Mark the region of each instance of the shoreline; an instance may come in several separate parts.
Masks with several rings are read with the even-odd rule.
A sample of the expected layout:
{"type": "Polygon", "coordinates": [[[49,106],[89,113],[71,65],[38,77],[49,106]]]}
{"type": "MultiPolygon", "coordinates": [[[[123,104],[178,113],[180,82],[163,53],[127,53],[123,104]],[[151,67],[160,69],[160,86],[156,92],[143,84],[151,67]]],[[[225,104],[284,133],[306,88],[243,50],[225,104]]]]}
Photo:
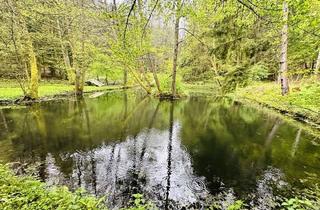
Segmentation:
{"type": "Polygon", "coordinates": [[[275,111],[284,116],[289,117],[296,121],[311,125],[313,127],[320,130],[320,122],[315,121],[311,116],[305,115],[301,113],[296,112],[289,110],[278,108],[267,103],[259,102],[260,101],[255,101],[249,98],[236,98],[235,101],[245,105],[249,105],[251,104],[259,106],[263,108],[267,108],[267,109],[275,111]]]}
{"type": "Polygon", "coordinates": [[[239,104],[242,105],[255,108],[261,111],[268,112],[270,112],[275,115],[278,115],[291,125],[295,126],[300,125],[298,126],[303,126],[303,129],[308,131],[310,133],[315,136],[320,137],[320,124],[312,120],[311,120],[306,116],[301,116],[301,114],[295,113],[290,113],[289,111],[283,110],[278,109],[275,107],[270,106],[270,105],[257,102],[250,99],[240,98],[236,98],[228,97],[232,100],[234,100],[234,102],[239,104]]]}
{"type": "MultiPolygon", "coordinates": [[[[40,97],[38,98],[40,99],[32,100],[23,100],[23,97],[10,99],[1,99],[0,97],[0,109],[4,107],[9,108],[11,107],[9,106],[24,106],[33,104],[46,102],[53,101],[63,100],[67,99],[72,96],[76,96],[74,91],[66,91],[64,92],[56,94],[40,97]]],[[[118,87],[114,87],[110,86],[112,87],[108,87],[101,89],[85,91],[83,93],[84,95],[89,94],[100,93],[107,92],[120,91],[130,89],[134,87],[121,87],[123,86],[118,87]]]]}

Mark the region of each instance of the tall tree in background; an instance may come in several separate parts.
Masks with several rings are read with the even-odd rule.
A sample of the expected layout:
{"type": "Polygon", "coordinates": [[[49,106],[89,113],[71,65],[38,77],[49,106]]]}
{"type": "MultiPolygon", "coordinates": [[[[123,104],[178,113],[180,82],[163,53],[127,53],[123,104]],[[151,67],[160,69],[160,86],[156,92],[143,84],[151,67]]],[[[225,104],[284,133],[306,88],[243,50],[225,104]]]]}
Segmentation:
{"type": "Polygon", "coordinates": [[[173,58],[172,77],[172,87],[171,89],[173,98],[176,97],[176,80],[177,68],[177,64],[179,49],[179,35],[180,19],[181,13],[180,15],[181,5],[181,0],[176,0],[175,3],[175,15],[174,34],[174,47],[173,58]]]}
{"type": "Polygon", "coordinates": [[[281,37],[281,46],[280,65],[280,73],[281,91],[282,95],[285,95],[289,93],[289,89],[288,72],[287,50],[288,46],[288,5],[287,1],[283,1],[283,25],[281,37]]]}

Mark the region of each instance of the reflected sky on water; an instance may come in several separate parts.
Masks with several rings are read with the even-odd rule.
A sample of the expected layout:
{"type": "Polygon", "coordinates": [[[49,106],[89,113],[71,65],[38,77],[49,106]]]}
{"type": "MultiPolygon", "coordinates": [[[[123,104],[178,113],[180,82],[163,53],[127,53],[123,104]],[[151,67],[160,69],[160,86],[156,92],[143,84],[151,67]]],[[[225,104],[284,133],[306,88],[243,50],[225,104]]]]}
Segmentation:
{"type": "Polygon", "coordinates": [[[127,204],[132,194],[143,193],[146,198],[153,200],[158,207],[165,209],[187,207],[199,208],[205,205],[213,195],[221,198],[227,203],[239,198],[250,199],[249,203],[260,209],[269,208],[278,193],[284,189],[289,189],[293,186],[306,187],[298,180],[308,177],[317,177],[310,184],[315,183],[320,173],[320,148],[319,139],[311,135],[298,125],[289,124],[277,116],[233,103],[229,100],[198,97],[193,97],[174,102],[162,101],[142,95],[138,92],[119,92],[106,94],[97,98],[80,100],[73,100],[36,104],[28,108],[15,110],[3,109],[0,113],[0,158],[2,162],[38,163],[37,171],[40,177],[50,185],[66,185],[73,189],[81,187],[93,194],[107,197],[109,207],[116,208],[127,204]]]}

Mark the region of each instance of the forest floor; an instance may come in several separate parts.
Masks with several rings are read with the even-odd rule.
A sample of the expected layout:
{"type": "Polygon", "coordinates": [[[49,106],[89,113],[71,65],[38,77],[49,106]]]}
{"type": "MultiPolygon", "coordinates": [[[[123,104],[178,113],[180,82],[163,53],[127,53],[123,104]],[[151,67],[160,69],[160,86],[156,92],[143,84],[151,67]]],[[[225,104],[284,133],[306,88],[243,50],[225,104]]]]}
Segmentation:
{"type": "Polygon", "coordinates": [[[320,83],[309,80],[307,81],[291,82],[291,91],[288,95],[282,96],[280,92],[280,85],[275,82],[261,82],[253,84],[244,88],[241,88],[236,91],[233,96],[237,100],[246,103],[257,103],[264,106],[278,111],[282,113],[293,117],[299,120],[313,124],[319,127],[320,123],[320,83]]]}
{"type": "MultiPolygon", "coordinates": [[[[74,90],[74,85],[70,85],[65,82],[57,81],[42,81],[39,85],[39,94],[40,100],[44,98],[48,98],[58,96],[66,95],[71,94],[74,90]]],[[[0,102],[7,102],[14,101],[18,99],[23,97],[23,92],[19,85],[16,81],[10,80],[0,80],[0,102]]],[[[84,91],[85,93],[94,92],[122,89],[124,87],[117,85],[113,85],[111,86],[96,87],[94,86],[86,86],[84,87],[84,91]]]]}

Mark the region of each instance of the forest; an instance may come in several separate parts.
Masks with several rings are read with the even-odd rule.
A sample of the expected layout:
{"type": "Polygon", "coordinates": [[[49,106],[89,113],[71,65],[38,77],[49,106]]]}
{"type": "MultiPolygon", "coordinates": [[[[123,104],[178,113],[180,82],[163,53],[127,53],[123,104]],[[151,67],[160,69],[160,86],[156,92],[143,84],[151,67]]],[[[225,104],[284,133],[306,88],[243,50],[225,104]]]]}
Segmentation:
{"type": "Polygon", "coordinates": [[[270,209],[320,209],[320,169],[317,163],[320,159],[320,0],[0,0],[0,209],[7,209],[270,209]]]}

